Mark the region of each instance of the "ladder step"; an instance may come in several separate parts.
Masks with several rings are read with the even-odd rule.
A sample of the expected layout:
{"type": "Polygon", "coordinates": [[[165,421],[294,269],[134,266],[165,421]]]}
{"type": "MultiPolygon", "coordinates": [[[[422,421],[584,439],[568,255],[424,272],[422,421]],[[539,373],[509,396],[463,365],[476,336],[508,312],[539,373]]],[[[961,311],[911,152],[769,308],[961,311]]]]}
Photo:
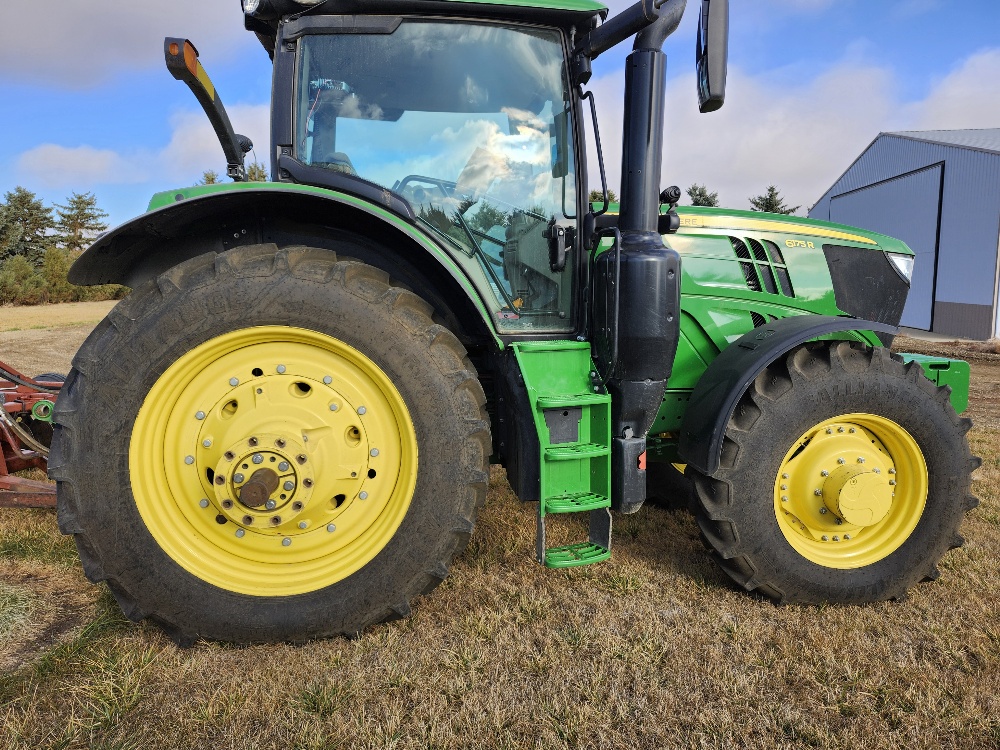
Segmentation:
{"type": "Polygon", "coordinates": [[[544,454],[545,458],[552,461],[569,460],[574,460],[593,457],[610,455],[610,448],[608,447],[593,443],[580,443],[576,444],[569,444],[556,446],[545,449],[544,454]]]}
{"type": "Polygon", "coordinates": [[[549,395],[538,397],[536,402],[539,407],[543,409],[558,408],[567,408],[598,404],[606,404],[610,402],[610,397],[604,394],[588,393],[581,394],[549,395]]]}
{"type": "Polygon", "coordinates": [[[574,493],[554,496],[546,498],[544,502],[544,511],[548,514],[571,513],[589,511],[597,509],[610,507],[610,499],[598,494],[586,492],[574,493]]]}
{"type": "Polygon", "coordinates": [[[565,568],[586,565],[604,561],[610,558],[611,551],[589,541],[560,547],[545,549],[545,566],[551,568],[565,568]]]}

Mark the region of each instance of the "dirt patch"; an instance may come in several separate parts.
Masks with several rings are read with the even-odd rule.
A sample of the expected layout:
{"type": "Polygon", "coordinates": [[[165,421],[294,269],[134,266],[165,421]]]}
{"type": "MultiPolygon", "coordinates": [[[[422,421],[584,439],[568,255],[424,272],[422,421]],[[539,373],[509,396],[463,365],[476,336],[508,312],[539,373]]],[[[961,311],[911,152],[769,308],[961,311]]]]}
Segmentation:
{"type": "Polygon", "coordinates": [[[53,647],[71,639],[81,627],[93,618],[97,588],[88,585],[79,570],[52,567],[32,562],[20,562],[0,561],[0,578],[6,588],[22,595],[27,602],[30,617],[8,629],[0,643],[0,674],[12,672],[37,658],[53,647]]]}

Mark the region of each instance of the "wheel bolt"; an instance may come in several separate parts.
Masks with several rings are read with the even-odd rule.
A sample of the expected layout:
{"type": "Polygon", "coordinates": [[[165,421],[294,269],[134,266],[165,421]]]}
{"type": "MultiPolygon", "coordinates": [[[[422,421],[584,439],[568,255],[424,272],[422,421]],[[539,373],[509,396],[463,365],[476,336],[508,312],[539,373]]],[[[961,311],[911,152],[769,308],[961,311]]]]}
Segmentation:
{"type": "Polygon", "coordinates": [[[822,489],[815,489],[814,491],[814,495],[818,496],[822,496],[824,494],[823,493],[822,489]]]}
{"type": "Polygon", "coordinates": [[[282,461],[282,462],[278,464],[278,466],[279,470],[283,472],[289,470],[290,466],[287,462],[282,461]]]}
{"type": "Polygon", "coordinates": [[[827,535],[824,535],[821,537],[822,541],[829,541],[829,539],[827,535]]]}
{"type": "Polygon", "coordinates": [[[199,502],[199,506],[202,508],[208,508],[209,506],[209,502],[207,499],[203,499],[199,502]]]}
{"type": "Polygon", "coordinates": [[[377,448],[373,448],[370,452],[371,457],[376,457],[379,455],[379,451],[377,448]]]}
{"type": "Polygon", "coordinates": [[[786,496],[782,496],[781,499],[782,502],[788,502],[788,497],[786,496]]]}
{"type": "Polygon", "coordinates": [[[863,457],[858,457],[857,462],[861,464],[865,463],[865,458],[863,457]]]}
{"type": "Polygon", "coordinates": [[[838,427],[837,431],[839,432],[837,433],[844,433],[845,431],[846,430],[842,427],[838,427]]]}
{"type": "Polygon", "coordinates": [[[243,538],[245,534],[245,530],[243,529],[237,529],[234,535],[238,538],[243,538]]]}
{"type": "Polygon", "coordinates": [[[294,489],[294,483],[290,481],[286,481],[283,485],[283,489],[287,491],[290,491],[294,489]]]}
{"type": "Polygon", "coordinates": [[[894,469],[889,469],[888,472],[890,474],[896,474],[896,470],[894,469]]]}
{"type": "Polygon", "coordinates": [[[234,377],[229,380],[229,384],[234,387],[238,385],[239,383],[239,379],[235,377],[234,377]]]}
{"type": "Polygon", "coordinates": [[[359,406],[357,410],[358,415],[362,415],[366,414],[366,410],[367,411],[365,406],[359,406]]]}
{"type": "Polygon", "coordinates": [[[824,507],[821,507],[819,510],[820,514],[824,514],[824,515],[828,513],[828,509],[824,507]]]}
{"type": "Polygon", "coordinates": [[[838,536],[834,536],[833,539],[834,542],[839,542],[840,540],[838,536]]]}
{"type": "Polygon", "coordinates": [[[787,485],[783,484],[780,487],[781,490],[784,491],[788,489],[787,485]]]}
{"type": "Polygon", "coordinates": [[[850,540],[851,538],[849,534],[844,534],[843,538],[846,540],[850,540]]]}
{"type": "Polygon", "coordinates": [[[835,522],[837,525],[842,525],[843,521],[839,518],[837,518],[836,517],[835,522]]]}
{"type": "Polygon", "coordinates": [[[204,411],[198,411],[195,416],[198,421],[206,419],[206,415],[204,411]]]}
{"type": "Polygon", "coordinates": [[[837,461],[838,464],[842,465],[846,463],[845,459],[841,458],[838,458],[837,461]]]}
{"type": "Polygon", "coordinates": [[[206,439],[202,442],[203,447],[207,448],[211,447],[212,443],[212,439],[206,439]]]}
{"type": "Polygon", "coordinates": [[[336,531],[336,526],[333,524],[329,524],[326,528],[329,533],[332,533],[336,531]]]}
{"type": "Polygon", "coordinates": [[[826,477],[828,477],[829,476],[829,472],[826,470],[822,470],[821,472],[821,476],[826,477]]]}
{"type": "Polygon", "coordinates": [[[323,383],[327,385],[333,384],[332,383],[332,377],[328,375],[327,375],[323,377],[323,383]]]}
{"type": "Polygon", "coordinates": [[[359,498],[362,500],[366,500],[368,497],[368,493],[365,491],[363,491],[359,493],[359,498]]]}
{"type": "Polygon", "coordinates": [[[235,473],[233,477],[233,481],[238,484],[243,482],[245,478],[243,474],[239,473],[235,473]]]}
{"type": "Polygon", "coordinates": [[[190,465],[194,464],[195,460],[193,456],[186,456],[184,460],[186,465],[190,465]]]}
{"type": "Polygon", "coordinates": [[[879,474],[881,473],[879,468],[877,467],[873,468],[873,470],[874,473],[879,474]]]}
{"type": "Polygon", "coordinates": [[[283,374],[287,371],[285,365],[281,364],[282,365],[278,365],[276,369],[279,374],[283,374]]]}
{"type": "Polygon", "coordinates": [[[335,412],[339,410],[339,405],[335,403],[333,403],[329,405],[329,410],[335,412]]]}
{"type": "Polygon", "coordinates": [[[849,429],[849,432],[853,434],[854,433],[856,433],[856,429],[852,427],[852,428],[849,429]]]}
{"type": "Polygon", "coordinates": [[[260,454],[255,454],[252,458],[252,463],[256,464],[258,465],[263,463],[264,459],[262,455],[260,454]]]}
{"type": "Polygon", "coordinates": [[[272,500],[268,500],[265,504],[265,508],[268,510],[273,510],[276,506],[276,502],[272,500]]]}
{"type": "Polygon", "coordinates": [[[282,541],[282,546],[288,547],[292,544],[292,540],[291,539],[286,537],[282,541]]]}
{"type": "Polygon", "coordinates": [[[825,430],[826,434],[832,434],[833,432],[832,428],[828,428],[825,430]]]}
{"type": "Polygon", "coordinates": [[[889,480],[889,485],[891,486],[895,486],[896,484],[896,480],[889,480]]]}
{"type": "Polygon", "coordinates": [[[308,524],[306,521],[302,521],[298,523],[298,528],[303,529],[303,530],[307,528],[308,524]]]}
{"type": "Polygon", "coordinates": [[[787,479],[789,478],[789,474],[788,473],[784,473],[780,476],[782,476],[782,479],[787,479]]]}

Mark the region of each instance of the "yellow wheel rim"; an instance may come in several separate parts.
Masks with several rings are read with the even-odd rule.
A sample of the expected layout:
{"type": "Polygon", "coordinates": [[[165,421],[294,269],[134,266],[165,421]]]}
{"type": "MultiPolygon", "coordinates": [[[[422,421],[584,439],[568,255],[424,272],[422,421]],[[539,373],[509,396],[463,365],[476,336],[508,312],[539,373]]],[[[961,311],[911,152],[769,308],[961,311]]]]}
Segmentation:
{"type": "Polygon", "coordinates": [[[779,528],[794,550],[812,562],[829,568],[852,569],[872,564],[887,557],[904,543],[916,528],[925,507],[928,485],[927,464],[915,440],[904,428],[889,419],[869,414],[855,413],[843,415],[816,425],[798,439],[782,460],[774,486],[774,505],[779,528]]]}
{"type": "Polygon", "coordinates": [[[153,385],[136,418],[130,444],[129,464],[133,496],[146,528],[169,557],[198,578],[228,591],[260,596],[283,596],[315,591],[348,577],[376,556],[393,537],[409,507],[416,482],[418,441],[403,398],[382,370],[364,354],[335,338],[305,329],[269,326],[243,329],[207,341],[176,360],[153,385]]]}

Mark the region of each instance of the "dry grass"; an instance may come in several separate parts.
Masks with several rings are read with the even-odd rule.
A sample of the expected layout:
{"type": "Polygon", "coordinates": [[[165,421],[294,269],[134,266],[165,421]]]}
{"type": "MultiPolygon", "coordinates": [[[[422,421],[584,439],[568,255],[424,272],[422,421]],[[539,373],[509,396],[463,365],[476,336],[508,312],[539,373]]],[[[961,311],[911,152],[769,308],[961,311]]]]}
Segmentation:
{"type": "MultiPolygon", "coordinates": [[[[963,525],[968,545],[945,556],[939,581],[918,586],[905,602],[858,607],[778,607],[734,590],[706,557],[689,514],[652,508],[616,521],[616,551],[611,563],[567,572],[545,571],[532,562],[534,509],[514,499],[500,470],[493,471],[489,499],[469,548],[441,588],[417,603],[410,619],[374,628],[354,640],[244,648],[205,643],[179,651],[154,626],[126,624],[106,591],[86,585],[76,566],[67,566],[51,512],[9,512],[0,517],[0,539],[28,539],[4,554],[0,576],[23,575],[13,587],[53,611],[80,612],[76,626],[41,654],[23,654],[20,667],[0,679],[0,748],[126,748],[660,748],[665,747],[1000,748],[1000,703],[995,684],[1000,668],[1000,356],[973,355],[972,445],[985,460],[973,483],[983,505],[963,525]],[[58,578],[84,594],[76,602],[50,595],[58,578]],[[28,570],[51,575],[47,589],[23,577],[28,570]],[[47,546],[36,539],[40,529],[53,540],[47,546]]],[[[583,532],[565,520],[561,534],[583,532]]]]}

